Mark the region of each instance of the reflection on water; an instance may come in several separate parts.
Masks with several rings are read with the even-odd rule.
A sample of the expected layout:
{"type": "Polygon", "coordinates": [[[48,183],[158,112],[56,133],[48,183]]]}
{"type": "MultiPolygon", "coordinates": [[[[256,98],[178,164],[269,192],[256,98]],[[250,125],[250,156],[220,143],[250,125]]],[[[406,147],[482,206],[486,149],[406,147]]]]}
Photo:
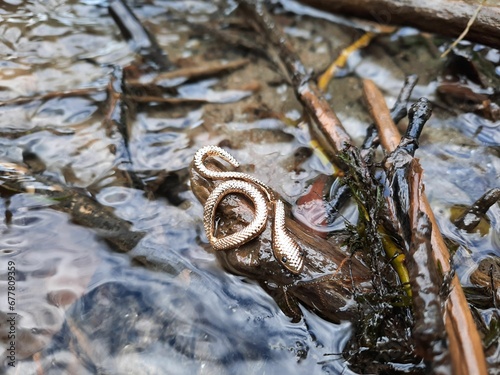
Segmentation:
{"type": "MultiPolygon", "coordinates": [[[[7,281],[7,266],[9,261],[15,261],[16,274],[15,309],[19,317],[17,324],[17,355],[19,359],[29,358],[48,344],[62,327],[65,321],[65,310],[74,302],[83,295],[87,288],[88,283],[98,266],[97,249],[102,246],[91,231],[71,224],[66,215],[46,208],[47,202],[31,195],[17,194],[4,203],[3,212],[8,211],[11,215],[10,224],[3,223],[0,244],[1,279],[7,281]]],[[[7,287],[0,290],[0,307],[3,316],[8,310],[7,287]]],[[[4,345],[8,342],[7,337],[1,336],[4,345]]]]}
{"type": "MultiPolygon", "coordinates": [[[[202,208],[188,188],[187,169],[195,151],[202,145],[224,143],[251,173],[271,186],[292,205],[319,175],[330,172],[309,149],[310,137],[306,128],[287,126],[281,112],[299,117],[302,110],[282,75],[263,60],[256,59],[239,71],[209,79],[194,81],[179,80],[176,87],[164,87],[169,97],[199,100],[188,104],[129,104],[125,131],[130,159],[123,171],[116,168],[116,146],[119,141],[107,127],[105,117],[110,105],[106,89],[113,66],[141,65],[108,13],[106,1],[66,1],[8,1],[0,12],[0,53],[6,57],[0,64],[0,101],[66,90],[89,89],[78,94],[48,97],[0,107],[0,161],[30,166],[31,172],[43,175],[48,181],[73,187],[83,194],[94,197],[99,204],[113,208],[116,215],[132,224],[133,230],[146,233],[137,246],[127,254],[120,254],[94,230],[74,224],[70,215],[50,208],[60,203],[37,195],[0,190],[0,281],[6,283],[8,261],[16,263],[17,368],[2,367],[1,373],[20,374],[74,374],[334,374],[350,374],[340,354],[350,337],[350,324],[333,325],[304,310],[303,321],[293,325],[260,286],[222,270],[211,253],[201,224],[202,208]],[[146,185],[145,193],[123,176],[133,171],[146,185]],[[258,93],[243,89],[252,80],[261,84],[258,93]]],[[[498,157],[498,124],[474,114],[451,115],[438,106],[418,152],[425,170],[426,189],[444,234],[460,245],[455,259],[462,281],[467,284],[473,265],[488,255],[500,255],[499,210],[495,207],[488,213],[493,229],[485,237],[456,230],[448,219],[452,204],[469,204],[499,182],[500,164],[498,157]]],[[[368,119],[360,104],[359,77],[372,77],[393,101],[407,73],[418,72],[422,78],[416,91],[432,97],[441,63],[431,55],[424,43],[407,44],[418,52],[402,55],[393,51],[401,47],[401,39],[416,37],[402,33],[396,38],[383,40],[368,49],[366,55],[356,55],[329,93],[337,112],[357,142],[368,119]]],[[[242,52],[194,29],[222,12],[230,12],[235,4],[222,1],[174,1],[152,0],[134,9],[176,66],[194,66],[203,61],[228,61],[247,56],[242,52]]],[[[353,22],[305,10],[292,1],[285,1],[285,8],[318,17],[312,18],[283,14],[288,32],[306,62],[323,68],[356,33],[322,19],[349,25],[353,22]],[[322,53],[310,54],[320,44],[322,53]]],[[[7,349],[7,290],[3,285],[0,291],[0,348],[7,349]]],[[[306,212],[302,214],[305,225],[317,225],[308,221],[316,213],[306,212]]],[[[343,226],[337,220],[329,229],[343,226]]],[[[343,216],[353,217],[352,207],[343,216]]]]}
{"type": "MultiPolygon", "coordinates": [[[[9,207],[13,214],[12,225],[0,244],[13,252],[1,258],[3,269],[7,259],[16,261],[20,294],[16,308],[22,318],[17,328],[22,333],[23,350],[18,352],[21,359],[41,350],[41,363],[46,373],[94,373],[98,372],[155,374],[232,373],[260,374],[266,371],[276,372],[285,369],[288,373],[321,372],[322,368],[338,372],[345,366],[332,353],[340,353],[350,330],[348,325],[331,325],[314,316],[299,324],[292,324],[275,305],[271,298],[255,285],[223,272],[196,242],[199,229],[199,206],[184,210],[167,206],[164,201],[148,202],[139,191],[119,188],[108,188],[97,199],[116,208],[118,214],[136,224],[135,229],[146,230],[148,234],[132,253],[136,257],[144,257],[158,265],[157,272],[140,267],[131,267],[129,256],[114,254],[88,230],[71,224],[65,215],[44,208],[20,195],[13,197],[9,207]],[[29,228],[31,235],[26,237],[29,228]]],[[[23,374],[35,373],[37,364],[28,360],[18,363],[23,374]]]]}

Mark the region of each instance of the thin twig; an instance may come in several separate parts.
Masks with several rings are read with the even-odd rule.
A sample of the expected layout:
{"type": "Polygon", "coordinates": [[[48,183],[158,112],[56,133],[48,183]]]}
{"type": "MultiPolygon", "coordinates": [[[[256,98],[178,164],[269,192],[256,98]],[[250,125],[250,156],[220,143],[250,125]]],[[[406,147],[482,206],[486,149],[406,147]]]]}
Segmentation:
{"type": "Polygon", "coordinates": [[[2,131],[0,131],[0,137],[5,138],[11,139],[15,139],[20,137],[38,132],[46,131],[52,134],[60,136],[71,135],[75,134],[74,130],[62,127],[46,126],[37,126],[28,129],[10,128],[2,128],[2,131]]]}
{"type": "Polygon", "coordinates": [[[325,91],[328,85],[331,80],[335,75],[336,71],[340,68],[344,67],[350,55],[356,51],[369,45],[371,41],[377,34],[371,32],[367,32],[364,34],[353,43],[347,47],[343,49],[338,57],[325,71],[318,79],[318,86],[320,90],[325,91]]]}
{"type": "Polygon", "coordinates": [[[241,31],[237,32],[231,29],[227,30],[221,29],[219,24],[213,24],[209,23],[207,24],[191,24],[189,25],[196,35],[200,34],[204,36],[209,36],[217,40],[223,44],[250,51],[258,56],[265,56],[266,44],[259,38],[252,35],[252,37],[247,36],[245,32],[241,31]]]}
{"type": "Polygon", "coordinates": [[[469,20],[466,27],[462,33],[460,35],[450,46],[440,57],[442,58],[446,57],[457,44],[466,36],[481,10],[486,2],[486,0],[483,0],[481,4],[477,7],[472,16],[469,20]]]}
{"type": "MultiPolygon", "coordinates": [[[[363,79],[363,92],[367,105],[368,109],[373,120],[377,127],[389,123],[393,123],[390,112],[385,103],[385,99],[379,90],[372,81],[368,79],[363,79]]],[[[398,129],[395,127],[387,127],[383,134],[378,131],[382,145],[386,150],[395,150],[398,145],[399,145],[400,139],[398,139],[399,133],[398,129]]]]}
{"type": "Polygon", "coordinates": [[[209,102],[205,99],[193,98],[163,97],[159,96],[150,96],[148,95],[144,96],[140,96],[132,95],[127,97],[128,99],[138,103],[162,103],[174,105],[193,104],[204,104],[209,102]]]}

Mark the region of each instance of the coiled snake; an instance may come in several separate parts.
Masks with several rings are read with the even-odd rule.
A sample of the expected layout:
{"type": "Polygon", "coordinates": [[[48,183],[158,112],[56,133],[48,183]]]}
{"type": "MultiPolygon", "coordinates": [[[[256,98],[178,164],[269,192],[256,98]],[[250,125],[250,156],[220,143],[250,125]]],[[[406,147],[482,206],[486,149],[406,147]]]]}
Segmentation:
{"type": "Polygon", "coordinates": [[[272,242],[273,252],[277,260],[292,273],[297,274],[301,272],[304,261],[304,255],[298,244],[290,235],[285,226],[285,209],[284,204],[281,200],[277,199],[271,189],[258,179],[245,173],[233,171],[217,171],[209,169],[205,164],[206,159],[210,157],[218,157],[224,160],[237,169],[239,162],[225,150],[216,146],[205,146],[196,152],[193,165],[197,172],[205,178],[213,180],[224,180],[210,194],[204,206],[204,227],[210,243],[215,250],[225,250],[234,249],[261,235],[267,223],[269,210],[274,210],[274,219],[272,227],[272,242]],[[225,196],[233,193],[242,194],[251,200],[255,209],[254,217],[248,226],[237,232],[222,238],[215,237],[215,213],[219,204],[225,196]]]}

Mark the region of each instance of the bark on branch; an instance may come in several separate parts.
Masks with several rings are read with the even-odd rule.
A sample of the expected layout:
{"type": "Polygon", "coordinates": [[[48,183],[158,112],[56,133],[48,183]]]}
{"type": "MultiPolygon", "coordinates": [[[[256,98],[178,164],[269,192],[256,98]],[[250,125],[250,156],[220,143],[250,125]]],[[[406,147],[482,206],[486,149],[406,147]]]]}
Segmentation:
{"type": "MultiPolygon", "coordinates": [[[[450,283],[450,292],[445,304],[445,325],[449,341],[449,345],[453,366],[453,373],[459,375],[476,374],[486,375],[487,371],[485,359],[481,341],[462,288],[457,276],[454,275],[450,283]]],[[[449,251],[445,244],[433,213],[425,194],[423,192],[419,197],[419,205],[422,212],[428,217],[432,227],[431,238],[432,255],[438,268],[445,274],[452,272],[449,251]]],[[[386,151],[393,152],[392,145],[399,143],[401,136],[394,123],[384,115],[384,123],[378,122],[378,117],[374,116],[382,144],[388,146],[386,151]]],[[[365,97],[383,97],[372,81],[364,80],[365,97]]],[[[386,106],[383,101],[377,100],[377,106],[386,106]]],[[[388,112],[388,108],[383,108],[382,112],[388,112]]]]}
{"type": "Polygon", "coordinates": [[[247,0],[239,0],[240,7],[245,13],[257,32],[261,32],[265,36],[267,41],[270,45],[270,52],[273,51],[277,53],[279,62],[283,65],[286,71],[289,76],[297,98],[302,104],[309,115],[317,126],[317,131],[313,131],[321,143],[322,147],[334,157],[351,141],[349,136],[343,127],[340,121],[317,86],[316,82],[309,76],[305,67],[282,31],[275,23],[271,15],[267,11],[261,3],[247,0]]]}
{"type": "MultiPolygon", "coordinates": [[[[480,3],[479,1],[435,0],[402,0],[398,1],[390,0],[337,0],[333,1],[323,0],[300,0],[302,3],[335,13],[340,13],[359,17],[385,24],[412,26],[422,30],[456,38],[463,32],[480,3]]],[[[483,6],[465,38],[466,39],[500,49],[500,7],[496,1],[488,0],[483,6]]]]}

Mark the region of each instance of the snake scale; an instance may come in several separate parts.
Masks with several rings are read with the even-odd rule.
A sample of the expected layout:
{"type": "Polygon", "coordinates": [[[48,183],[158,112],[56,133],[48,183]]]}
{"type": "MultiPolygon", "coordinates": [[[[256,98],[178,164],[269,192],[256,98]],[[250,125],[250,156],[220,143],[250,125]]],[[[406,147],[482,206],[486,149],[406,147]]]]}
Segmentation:
{"type": "Polygon", "coordinates": [[[204,162],[210,157],[219,157],[237,169],[240,163],[225,150],[216,146],[205,146],[196,152],[193,165],[199,174],[208,179],[222,181],[210,194],[204,206],[204,228],[210,243],[215,250],[226,250],[235,249],[260,235],[263,231],[267,223],[269,211],[273,210],[274,221],[272,227],[272,244],[274,256],[286,269],[295,274],[301,273],[304,262],[304,255],[299,245],[290,235],[285,226],[285,207],[283,202],[276,198],[272,190],[258,179],[245,173],[234,171],[217,171],[209,169],[204,162]],[[215,215],[217,207],[225,196],[233,193],[242,194],[251,200],[255,210],[253,219],[248,226],[237,232],[222,238],[215,237],[215,215]]]}

